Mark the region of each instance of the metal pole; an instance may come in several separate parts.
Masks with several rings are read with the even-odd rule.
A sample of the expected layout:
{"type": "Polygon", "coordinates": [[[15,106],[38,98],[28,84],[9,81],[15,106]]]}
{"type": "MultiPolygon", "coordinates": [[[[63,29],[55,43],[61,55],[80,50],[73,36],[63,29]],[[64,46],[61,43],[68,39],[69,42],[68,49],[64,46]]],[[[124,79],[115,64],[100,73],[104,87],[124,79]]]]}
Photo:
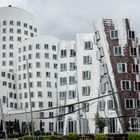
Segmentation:
{"type": "Polygon", "coordinates": [[[4,116],[3,111],[1,100],[0,98],[0,106],[2,118],[3,122],[3,126],[5,134],[5,139],[8,140],[8,137],[6,127],[5,120],[4,116]]]}
{"type": "Polygon", "coordinates": [[[28,87],[29,91],[29,98],[30,108],[31,118],[32,132],[33,140],[34,140],[34,128],[33,115],[32,108],[31,95],[30,86],[29,73],[28,60],[29,59],[26,59],[27,70],[28,84],[29,89],[28,87]]]}
{"type": "Polygon", "coordinates": [[[27,121],[27,117],[26,108],[25,109],[26,119],[26,123],[28,131],[28,134],[31,135],[30,132],[29,125],[27,121]]]}

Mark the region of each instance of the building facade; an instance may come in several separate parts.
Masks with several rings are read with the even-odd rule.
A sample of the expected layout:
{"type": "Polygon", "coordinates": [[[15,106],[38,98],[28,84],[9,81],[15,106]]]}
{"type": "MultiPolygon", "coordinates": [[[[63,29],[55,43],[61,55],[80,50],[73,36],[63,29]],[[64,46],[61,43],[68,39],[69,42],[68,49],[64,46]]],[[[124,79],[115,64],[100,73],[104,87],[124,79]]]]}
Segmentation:
{"type": "Polygon", "coordinates": [[[135,32],[133,27],[128,19],[124,19],[117,21],[110,19],[103,19],[95,24],[95,39],[99,50],[98,53],[98,59],[100,62],[100,88],[99,92],[100,96],[105,95],[110,95],[100,100],[98,106],[98,110],[101,115],[109,119],[109,124],[106,130],[107,133],[115,133],[121,130],[125,132],[132,131],[139,131],[139,114],[138,116],[139,108],[139,52],[139,42],[135,35],[135,32]]]}
{"type": "MultiPolygon", "coordinates": [[[[95,125],[95,114],[98,113],[107,120],[108,125],[105,129],[105,133],[116,133],[121,130],[124,131],[139,131],[139,127],[140,122],[138,116],[140,104],[138,94],[140,89],[139,68],[139,41],[135,36],[134,30],[128,19],[124,19],[119,21],[114,21],[110,19],[103,19],[95,24],[94,29],[95,33],[77,33],[75,41],[66,41],[57,39],[56,37],[44,35],[37,35],[37,30],[35,26],[35,21],[33,15],[21,9],[10,6],[8,7],[0,8],[0,29],[1,35],[0,50],[0,76],[1,80],[0,82],[1,92],[0,97],[4,113],[9,115],[6,120],[14,123],[15,118],[19,120],[20,125],[22,132],[27,132],[24,127],[27,123],[31,121],[30,112],[30,97],[31,99],[31,105],[33,112],[33,118],[35,129],[35,131],[54,132],[65,134],[72,132],[82,134],[98,132],[98,129],[95,125]],[[98,98],[105,95],[105,98],[98,98]]],[[[12,128],[10,132],[14,131],[13,126],[12,128]]]]}

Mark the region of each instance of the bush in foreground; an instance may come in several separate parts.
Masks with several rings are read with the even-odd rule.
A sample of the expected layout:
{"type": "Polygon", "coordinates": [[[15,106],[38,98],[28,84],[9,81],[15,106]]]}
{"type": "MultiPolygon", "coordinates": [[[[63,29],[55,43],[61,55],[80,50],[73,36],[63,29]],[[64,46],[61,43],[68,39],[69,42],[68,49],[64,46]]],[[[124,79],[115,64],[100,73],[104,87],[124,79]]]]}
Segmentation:
{"type": "Polygon", "coordinates": [[[99,133],[95,134],[95,138],[94,136],[95,140],[107,140],[107,135],[102,133],[99,133]]]}

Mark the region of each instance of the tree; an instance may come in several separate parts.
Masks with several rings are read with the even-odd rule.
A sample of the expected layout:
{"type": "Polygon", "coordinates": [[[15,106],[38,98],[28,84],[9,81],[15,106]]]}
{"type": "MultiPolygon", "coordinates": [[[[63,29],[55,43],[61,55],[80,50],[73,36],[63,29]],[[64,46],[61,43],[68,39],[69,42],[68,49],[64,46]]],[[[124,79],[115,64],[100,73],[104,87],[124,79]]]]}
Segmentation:
{"type": "Polygon", "coordinates": [[[101,117],[100,117],[99,113],[96,113],[95,115],[95,119],[94,117],[96,127],[99,129],[99,133],[103,133],[104,131],[105,126],[107,126],[107,120],[105,118],[101,117]]]}

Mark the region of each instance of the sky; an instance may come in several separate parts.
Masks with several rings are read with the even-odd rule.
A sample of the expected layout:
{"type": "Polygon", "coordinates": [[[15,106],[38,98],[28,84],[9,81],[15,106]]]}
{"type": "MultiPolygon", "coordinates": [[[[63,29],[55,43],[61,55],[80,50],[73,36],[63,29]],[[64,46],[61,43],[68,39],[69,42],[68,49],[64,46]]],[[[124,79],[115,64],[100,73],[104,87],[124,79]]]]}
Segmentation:
{"type": "Polygon", "coordinates": [[[38,28],[39,34],[44,34],[56,36],[57,38],[64,39],[68,40],[75,39],[75,35],[76,33],[89,32],[93,32],[93,27],[92,25],[93,21],[98,19],[105,18],[111,18],[115,19],[122,18],[127,18],[131,19],[132,23],[136,29],[136,33],[139,34],[140,32],[140,0],[0,0],[0,7],[6,6],[10,5],[18,7],[26,10],[34,15],[36,20],[36,24],[38,28]]]}

